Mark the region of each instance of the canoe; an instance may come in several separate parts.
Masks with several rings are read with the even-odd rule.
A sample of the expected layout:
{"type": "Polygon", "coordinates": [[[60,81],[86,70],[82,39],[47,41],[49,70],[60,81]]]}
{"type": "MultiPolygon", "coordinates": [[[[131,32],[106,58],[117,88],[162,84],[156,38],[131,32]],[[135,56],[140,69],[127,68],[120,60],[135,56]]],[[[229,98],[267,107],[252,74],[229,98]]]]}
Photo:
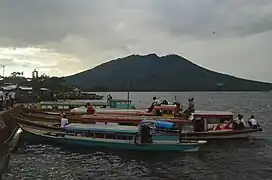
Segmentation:
{"type": "Polygon", "coordinates": [[[26,139],[30,139],[34,138],[40,140],[45,140],[45,141],[59,144],[75,146],[79,147],[80,146],[88,148],[98,147],[105,148],[109,148],[126,150],[141,151],[153,151],[168,152],[172,152],[176,151],[179,152],[183,152],[198,151],[202,145],[206,144],[206,141],[195,141],[193,142],[189,141],[185,142],[173,141],[165,141],[155,140],[151,143],[147,143],[143,144],[141,143],[137,143],[132,139],[118,139],[96,138],[84,136],[76,136],[72,134],[66,133],[55,133],[51,131],[39,130],[27,127],[28,126],[21,126],[24,132],[24,136],[26,139]]]}

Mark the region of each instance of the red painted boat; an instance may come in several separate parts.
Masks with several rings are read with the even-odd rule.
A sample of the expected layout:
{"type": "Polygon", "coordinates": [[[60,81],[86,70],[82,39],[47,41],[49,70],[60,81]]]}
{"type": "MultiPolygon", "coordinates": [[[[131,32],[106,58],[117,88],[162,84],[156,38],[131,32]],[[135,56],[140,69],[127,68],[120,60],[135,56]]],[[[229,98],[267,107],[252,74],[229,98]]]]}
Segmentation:
{"type": "MultiPolygon", "coordinates": [[[[160,106],[154,106],[153,110],[150,112],[149,113],[148,109],[113,109],[115,108],[108,109],[100,108],[96,108],[96,114],[105,114],[120,115],[124,115],[145,116],[156,116],[156,111],[162,111],[160,112],[167,111],[172,113],[169,113],[173,115],[172,112],[175,112],[177,109],[176,105],[162,105],[160,106]]],[[[70,114],[86,114],[87,112],[87,108],[83,107],[78,107],[80,108],[75,108],[70,111],[70,114]]],[[[163,112],[162,114],[164,114],[163,112]]]]}
{"type": "Polygon", "coordinates": [[[191,124],[192,122],[192,121],[180,118],[164,118],[157,116],[133,116],[115,115],[96,115],[84,114],[86,115],[82,115],[80,119],[84,122],[86,123],[91,122],[104,122],[119,123],[138,124],[143,120],[163,120],[165,121],[174,123],[178,125],[185,124],[191,124]]]}

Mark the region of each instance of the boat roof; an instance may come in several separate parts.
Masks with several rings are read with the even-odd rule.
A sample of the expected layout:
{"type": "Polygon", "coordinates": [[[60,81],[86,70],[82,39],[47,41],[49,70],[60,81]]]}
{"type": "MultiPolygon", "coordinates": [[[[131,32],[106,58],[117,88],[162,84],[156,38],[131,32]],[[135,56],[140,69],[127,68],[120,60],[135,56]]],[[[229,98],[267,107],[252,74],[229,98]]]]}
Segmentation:
{"type": "Polygon", "coordinates": [[[232,112],[228,111],[202,111],[196,110],[194,113],[194,115],[213,115],[220,116],[218,115],[227,116],[231,116],[234,114],[232,112]]]}
{"type": "Polygon", "coordinates": [[[138,131],[138,127],[136,126],[128,126],[112,125],[90,124],[72,123],[68,125],[64,128],[67,129],[69,131],[88,131],[101,132],[105,132],[124,133],[137,133],[138,131]]]}
{"type": "MultiPolygon", "coordinates": [[[[85,103],[91,103],[89,104],[96,106],[94,105],[99,106],[109,106],[109,102],[108,102],[104,100],[68,100],[66,101],[59,102],[47,101],[43,101],[39,104],[44,105],[75,105],[79,106],[81,105],[83,106],[87,104],[85,103]]],[[[118,102],[128,102],[128,101],[128,100],[120,99],[114,99],[111,101],[118,102]]],[[[131,101],[130,99],[129,102],[132,102],[131,101]]]]}
{"type": "Polygon", "coordinates": [[[90,103],[92,105],[100,105],[98,106],[108,105],[108,103],[104,101],[93,100],[89,100],[87,101],[68,101],[58,102],[48,101],[44,101],[39,104],[44,105],[64,105],[62,106],[68,105],[66,106],[70,105],[83,106],[87,104],[85,103],[90,103]]]}

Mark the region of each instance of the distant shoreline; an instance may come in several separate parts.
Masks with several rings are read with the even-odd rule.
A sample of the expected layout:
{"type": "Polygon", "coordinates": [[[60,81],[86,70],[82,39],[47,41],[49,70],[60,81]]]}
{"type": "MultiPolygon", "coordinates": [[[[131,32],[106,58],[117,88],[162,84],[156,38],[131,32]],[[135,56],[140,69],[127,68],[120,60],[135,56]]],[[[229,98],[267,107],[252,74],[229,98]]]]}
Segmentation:
{"type": "Polygon", "coordinates": [[[124,91],[126,90],[118,91],[97,91],[87,90],[87,92],[106,92],[104,93],[111,92],[272,92],[272,90],[265,90],[261,91],[253,90],[234,90],[218,91],[219,90],[215,91],[216,90],[212,91],[170,91],[172,90],[168,91],[164,91],[166,90],[160,91],[159,90],[153,91],[143,91],[145,90],[141,91],[128,90],[124,91]]]}

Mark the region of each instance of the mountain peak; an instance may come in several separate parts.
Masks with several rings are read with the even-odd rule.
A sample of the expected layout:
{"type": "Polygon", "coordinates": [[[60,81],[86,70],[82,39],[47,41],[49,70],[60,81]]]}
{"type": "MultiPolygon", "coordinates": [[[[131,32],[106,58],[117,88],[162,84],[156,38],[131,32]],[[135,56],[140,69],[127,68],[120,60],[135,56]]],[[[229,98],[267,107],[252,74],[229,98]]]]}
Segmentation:
{"type": "Polygon", "coordinates": [[[175,54],[171,54],[159,57],[156,53],[145,55],[132,55],[102,64],[92,69],[65,78],[67,83],[87,90],[98,91],[127,91],[127,83],[129,79],[131,85],[130,90],[133,91],[246,91],[272,90],[272,84],[253,81],[237,78],[233,76],[217,73],[201,67],[180,56],[175,54]]]}

